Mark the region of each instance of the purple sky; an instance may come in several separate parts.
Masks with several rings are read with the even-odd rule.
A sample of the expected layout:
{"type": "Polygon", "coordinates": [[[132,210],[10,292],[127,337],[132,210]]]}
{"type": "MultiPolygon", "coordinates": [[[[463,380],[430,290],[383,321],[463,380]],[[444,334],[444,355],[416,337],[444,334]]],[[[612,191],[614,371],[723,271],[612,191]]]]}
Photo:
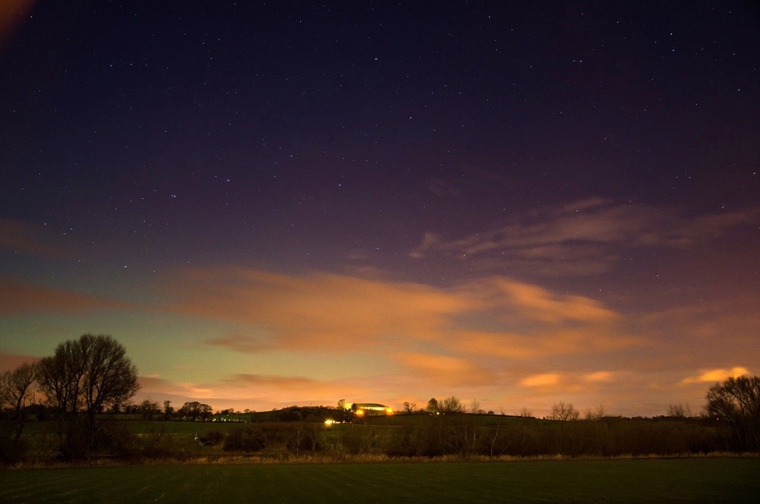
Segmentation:
{"type": "Polygon", "coordinates": [[[0,368],[53,353],[56,344],[87,332],[110,334],[123,343],[142,376],[138,399],[202,400],[216,407],[268,409],[285,405],[373,401],[393,406],[453,395],[496,411],[545,413],[557,400],[629,415],[663,415],[670,403],[687,402],[699,410],[708,386],[730,375],[760,373],[760,78],[760,13],[747,2],[510,5],[503,2],[408,3],[88,2],[14,2],[0,10],[0,332],[0,368]]]}

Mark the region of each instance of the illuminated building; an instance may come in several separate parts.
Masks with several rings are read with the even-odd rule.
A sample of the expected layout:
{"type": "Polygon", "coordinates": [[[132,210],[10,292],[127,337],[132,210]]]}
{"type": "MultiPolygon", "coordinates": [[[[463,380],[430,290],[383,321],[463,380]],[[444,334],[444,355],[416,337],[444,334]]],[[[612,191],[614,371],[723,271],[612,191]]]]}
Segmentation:
{"type": "Polygon", "coordinates": [[[376,403],[355,403],[347,405],[347,409],[351,409],[358,417],[369,416],[383,416],[393,415],[394,411],[393,409],[385,405],[376,403]]]}

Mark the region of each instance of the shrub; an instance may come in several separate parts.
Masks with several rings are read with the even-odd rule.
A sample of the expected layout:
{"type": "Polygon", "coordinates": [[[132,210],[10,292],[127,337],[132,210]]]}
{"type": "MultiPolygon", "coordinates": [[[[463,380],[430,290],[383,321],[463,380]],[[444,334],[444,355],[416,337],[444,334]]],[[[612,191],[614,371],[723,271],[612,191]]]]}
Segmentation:
{"type": "Polygon", "coordinates": [[[207,446],[215,446],[219,444],[223,441],[224,437],[223,433],[217,430],[210,430],[203,434],[198,439],[202,445],[207,446]]]}
{"type": "Polygon", "coordinates": [[[145,440],[142,451],[143,456],[156,459],[169,458],[175,458],[179,457],[183,454],[175,447],[173,438],[169,435],[166,434],[162,428],[159,432],[150,434],[145,440]]]}
{"type": "Polygon", "coordinates": [[[14,442],[13,438],[10,434],[10,429],[6,432],[4,428],[2,433],[0,431],[0,462],[12,464],[25,460],[28,450],[28,444],[25,438],[19,438],[17,442],[14,442]]]}
{"type": "Polygon", "coordinates": [[[324,449],[320,426],[319,424],[305,422],[303,423],[298,423],[291,427],[291,431],[286,443],[287,449],[293,453],[298,454],[304,451],[316,452],[324,449]]]}
{"type": "Polygon", "coordinates": [[[244,427],[233,430],[224,441],[223,448],[226,451],[237,451],[252,452],[262,450],[266,445],[266,439],[261,429],[249,427],[244,427]]]}
{"type": "Polygon", "coordinates": [[[138,438],[132,431],[127,423],[115,421],[104,424],[96,432],[94,443],[94,447],[100,451],[103,451],[118,457],[129,457],[134,455],[138,448],[138,438]]]}

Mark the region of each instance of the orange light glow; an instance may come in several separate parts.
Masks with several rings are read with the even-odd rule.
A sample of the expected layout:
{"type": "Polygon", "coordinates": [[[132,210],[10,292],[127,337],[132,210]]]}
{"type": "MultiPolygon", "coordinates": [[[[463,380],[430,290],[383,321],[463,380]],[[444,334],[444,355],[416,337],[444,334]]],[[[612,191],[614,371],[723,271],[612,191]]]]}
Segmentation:
{"type": "Polygon", "coordinates": [[[356,411],[356,415],[360,417],[364,416],[365,415],[365,411],[363,409],[359,409],[356,411]]]}

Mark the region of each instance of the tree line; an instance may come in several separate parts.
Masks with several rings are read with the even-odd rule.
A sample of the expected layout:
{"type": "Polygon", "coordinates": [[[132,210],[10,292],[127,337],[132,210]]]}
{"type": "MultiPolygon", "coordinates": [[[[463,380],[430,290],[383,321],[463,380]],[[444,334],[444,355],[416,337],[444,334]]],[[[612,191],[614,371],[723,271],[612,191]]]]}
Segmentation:
{"type": "MultiPolygon", "coordinates": [[[[668,417],[688,420],[678,425],[608,417],[601,407],[582,416],[571,403],[558,402],[545,419],[562,421],[549,423],[536,420],[525,407],[519,415],[535,421],[507,425],[479,423],[461,413],[495,414],[483,411],[474,399],[468,409],[455,395],[441,399],[431,398],[422,409],[414,403],[403,403],[406,413],[427,412],[398,429],[385,432],[382,427],[365,424],[340,431],[340,435],[329,434],[321,424],[329,414],[339,422],[357,420],[342,408],[286,408],[268,418],[274,422],[288,422],[298,426],[284,438],[280,427],[270,428],[276,439],[287,439],[288,450],[296,453],[326,449],[356,453],[385,453],[392,456],[409,455],[430,456],[444,454],[526,455],[560,453],[572,455],[583,454],[661,453],[681,449],[691,452],[720,450],[733,451],[760,451],[760,377],[741,376],[715,384],[707,391],[705,411],[700,418],[693,416],[688,405],[670,405],[668,417]]],[[[161,414],[163,419],[208,419],[212,414],[211,406],[195,401],[187,402],[177,411],[165,400],[162,407],[149,399],[137,405],[128,403],[138,390],[137,369],[127,356],[124,346],[110,336],[85,334],[78,339],[58,344],[53,355],[0,374],[0,458],[9,462],[25,450],[24,430],[33,411],[40,417],[52,410],[59,455],[66,459],[86,458],[99,449],[106,452],[136,441],[125,431],[128,427],[104,423],[102,412],[131,412],[151,421],[161,414]]],[[[228,450],[265,446],[267,435],[254,429],[228,438],[219,433],[206,439],[225,440],[228,450]]],[[[169,441],[159,436],[156,442],[146,448],[162,454],[158,448],[169,441]]]]}

